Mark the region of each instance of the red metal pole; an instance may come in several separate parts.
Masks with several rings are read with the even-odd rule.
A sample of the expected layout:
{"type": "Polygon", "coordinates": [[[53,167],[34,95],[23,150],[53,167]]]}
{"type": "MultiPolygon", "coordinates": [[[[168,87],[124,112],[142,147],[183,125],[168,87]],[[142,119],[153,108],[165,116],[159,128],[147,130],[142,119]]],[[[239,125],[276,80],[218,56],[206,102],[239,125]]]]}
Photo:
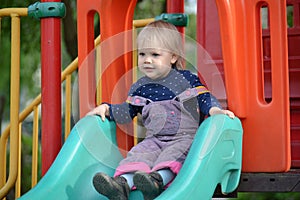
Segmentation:
{"type": "MultiPolygon", "coordinates": [[[[167,13],[184,13],[184,0],[167,0],[167,13]]],[[[177,27],[178,31],[184,34],[184,27],[177,27]]]]}
{"type": "MultiPolygon", "coordinates": [[[[60,18],[51,17],[47,18],[41,18],[41,61],[42,93],[42,134],[41,138],[42,146],[42,175],[44,175],[47,171],[56,157],[60,149],[62,144],[61,127],[61,31],[60,18]]],[[[60,2],[60,0],[42,0],[42,2],[60,2]]]]}

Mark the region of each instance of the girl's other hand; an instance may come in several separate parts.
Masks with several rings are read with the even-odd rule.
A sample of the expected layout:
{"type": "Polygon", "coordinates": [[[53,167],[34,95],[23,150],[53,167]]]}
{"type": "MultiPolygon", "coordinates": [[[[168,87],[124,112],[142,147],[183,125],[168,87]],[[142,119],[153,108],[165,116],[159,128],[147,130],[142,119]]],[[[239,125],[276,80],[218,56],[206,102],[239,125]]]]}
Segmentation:
{"type": "Polygon", "coordinates": [[[209,110],[209,114],[212,116],[213,115],[219,114],[223,114],[227,115],[231,118],[234,118],[235,116],[235,115],[232,111],[228,110],[224,110],[217,107],[213,107],[209,110]]]}

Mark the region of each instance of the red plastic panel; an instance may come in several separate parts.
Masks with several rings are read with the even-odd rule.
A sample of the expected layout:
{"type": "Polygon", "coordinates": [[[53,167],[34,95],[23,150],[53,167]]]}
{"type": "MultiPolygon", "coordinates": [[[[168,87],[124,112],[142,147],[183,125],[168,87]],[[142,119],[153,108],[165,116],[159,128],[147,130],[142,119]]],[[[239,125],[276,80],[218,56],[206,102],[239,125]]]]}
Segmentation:
{"type": "Polygon", "coordinates": [[[200,24],[198,33],[201,44],[208,50],[214,60],[221,64],[223,59],[228,105],[229,109],[233,110],[242,120],[244,130],[243,147],[243,171],[248,172],[277,172],[289,170],[291,162],[290,125],[289,85],[288,72],[286,14],[286,5],[284,1],[271,0],[267,1],[249,1],[245,0],[233,1],[217,0],[214,8],[214,1],[198,0],[198,20],[200,24]],[[271,12],[269,16],[271,38],[263,40],[262,29],[260,21],[260,9],[266,2],[268,7],[271,12]],[[270,57],[264,60],[263,53],[268,53],[261,48],[266,40],[271,45],[265,45],[270,51],[270,57]],[[221,34],[222,42],[222,53],[220,53],[221,47],[221,43],[217,44],[221,34]],[[219,16],[220,23],[216,20],[207,20],[215,17],[219,16]]]}

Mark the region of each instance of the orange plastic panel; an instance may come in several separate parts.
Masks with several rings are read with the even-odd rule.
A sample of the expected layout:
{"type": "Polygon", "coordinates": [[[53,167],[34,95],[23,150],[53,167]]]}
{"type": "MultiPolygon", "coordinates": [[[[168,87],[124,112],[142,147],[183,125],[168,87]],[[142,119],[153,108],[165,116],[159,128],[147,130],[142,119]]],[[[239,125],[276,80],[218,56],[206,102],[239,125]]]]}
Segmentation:
{"type": "MultiPolygon", "coordinates": [[[[132,29],[132,24],[134,8],[137,0],[125,0],[121,1],[115,0],[80,0],[77,2],[78,14],[78,49],[79,71],[80,97],[80,115],[83,116],[92,108],[89,106],[95,106],[95,69],[92,67],[84,67],[88,69],[80,69],[85,58],[94,48],[94,17],[95,13],[99,13],[100,17],[101,42],[106,41],[111,45],[105,45],[106,49],[101,49],[102,58],[109,56],[119,49],[125,49],[131,42],[129,36],[129,41],[121,41],[119,40],[116,42],[110,39],[113,36],[127,31],[132,29]]],[[[101,79],[104,86],[102,89],[102,101],[106,101],[110,102],[112,97],[112,92],[117,82],[126,72],[132,68],[131,59],[131,54],[123,54],[119,59],[113,60],[109,66],[105,66],[105,71],[102,76],[101,79]]]]}
{"type": "MultiPolygon", "coordinates": [[[[100,45],[102,73],[101,80],[101,92],[102,102],[116,103],[118,102],[112,102],[112,93],[114,92],[116,84],[120,84],[120,80],[122,81],[123,91],[115,94],[119,97],[113,97],[121,101],[126,99],[127,92],[132,81],[123,79],[120,78],[132,68],[131,58],[132,58],[131,52],[126,51],[132,46],[131,37],[121,39],[117,36],[118,40],[110,39],[114,36],[132,29],[132,24],[133,16],[136,0],[77,0],[78,24],[78,50],[79,72],[79,90],[80,112],[80,117],[82,117],[96,105],[96,88],[94,60],[92,59],[84,61],[88,55],[94,48],[94,19],[95,13],[98,13],[100,17],[100,22],[101,42],[107,44],[102,46],[100,45]],[[110,57],[118,50],[123,52],[109,61],[110,57]]],[[[121,149],[128,149],[134,144],[131,136],[125,134],[123,131],[118,130],[118,143],[121,149]]],[[[130,36],[127,33],[124,37],[130,36]]]]}
{"type": "Polygon", "coordinates": [[[287,54],[286,1],[270,0],[238,0],[234,1],[216,0],[219,15],[225,76],[228,101],[228,106],[241,118],[244,130],[243,149],[243,171],[248,172],[277,172],[289,170],[291,161],[290,138],[289,86],[287,54]],[[272,93],[271,102],[266,102],[264,94],[264,70],[262,54],[262,41],[260,15],[260,9],[263,3],[267,3],[269,10],[271,61],[271,85],[272,93]]]}

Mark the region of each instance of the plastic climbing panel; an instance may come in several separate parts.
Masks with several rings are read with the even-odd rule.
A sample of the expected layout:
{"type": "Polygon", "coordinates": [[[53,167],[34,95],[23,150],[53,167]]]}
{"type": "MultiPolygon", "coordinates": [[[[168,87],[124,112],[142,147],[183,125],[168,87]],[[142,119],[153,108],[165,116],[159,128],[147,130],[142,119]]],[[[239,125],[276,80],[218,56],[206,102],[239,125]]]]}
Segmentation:
{"type": "MultiPolygon", "coordinates": [[[[291,165],[291,142],[293,164],[297,166],[297,157],[299,150],[299,117],[298,105],[299,91],[295,86],[299,80],[299,66],[292,59],[291,55],[297,52],[297,48],[287,49],[287,42],[291,43],[293,37],[290,33],[287,41],[287,32],[291,33],[292,29],[287,29],[286,2],[277,0],[255,1],[240,0],[236,1],[226,1],[222,0],[210,1],[198,0],[198,36],[200,44],[207,50],[211,57],[218,67],[225,81],[228,107],[232,110],[241,118],[244,130],[243,151],[243,172],[279,172],[289,170],[291,165]],[[290,136],[290,128],[292,124],[292,143],[290,136]],[[289,78],[294,80],[294,82],[289,81],[289,78]]],[[[299,11],[295,9],[294,15],[299,11]]]]}

